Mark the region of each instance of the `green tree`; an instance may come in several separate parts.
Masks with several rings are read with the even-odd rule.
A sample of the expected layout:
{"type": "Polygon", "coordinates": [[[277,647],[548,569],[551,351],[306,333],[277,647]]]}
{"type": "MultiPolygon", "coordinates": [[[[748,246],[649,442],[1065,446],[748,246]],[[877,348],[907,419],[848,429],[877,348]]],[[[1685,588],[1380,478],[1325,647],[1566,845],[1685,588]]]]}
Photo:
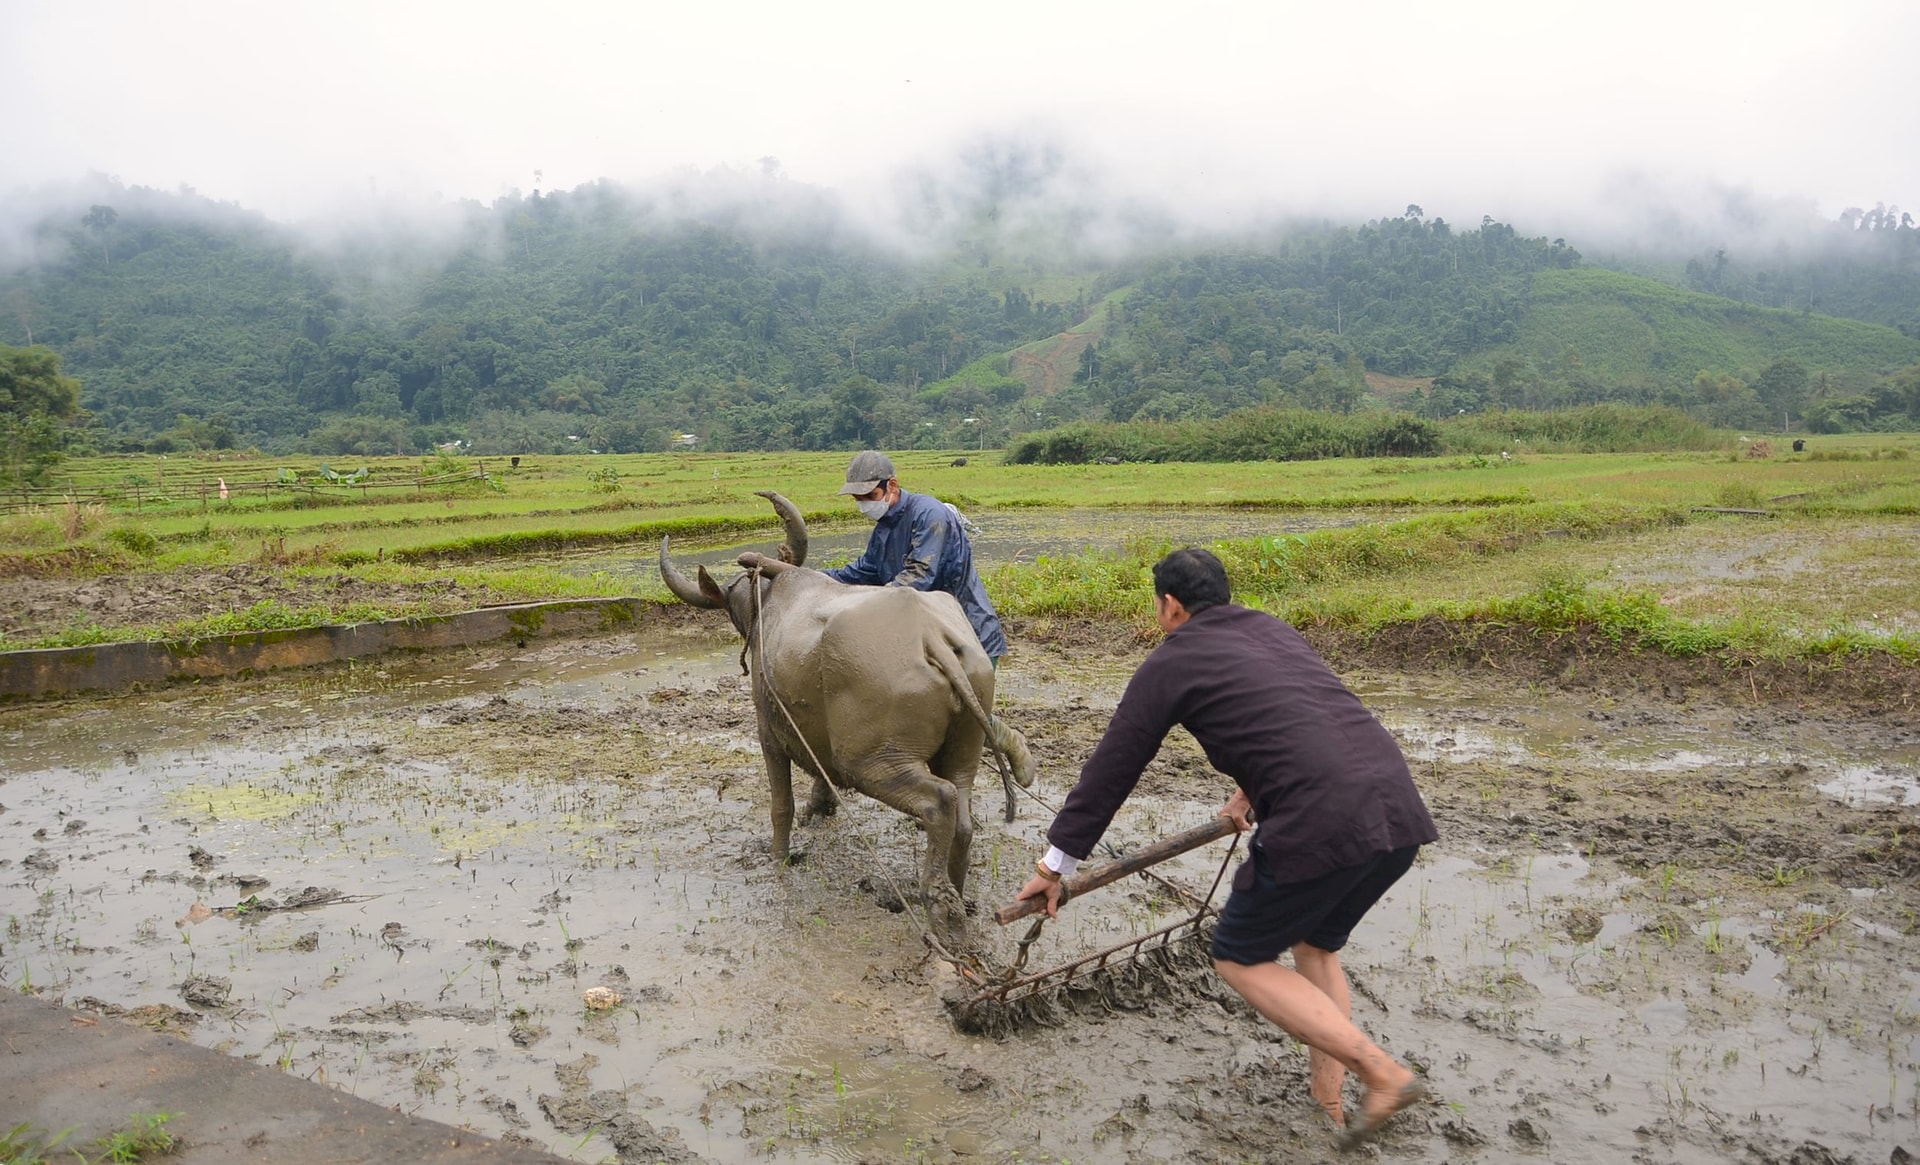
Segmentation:
{"type": "Polygon", "coordinates": [[[61,374],[61,356],[46,347],[15,348],[0,344],[0,480],[13,485],[38,482],[61,457],[67,435],[67,423],[85,418],[79,406],[80,385],[78,380],[61,374]]]}
{"type": "Polygon", "coordinates": [[[394,372],[384,370],[373,373],[354,382],[352,387],[355,403],[354,413],[360,416],[392,419],[403,415],[400,379],[394,372]]]}
{"type": "Polygon", "coordinates": [[[586,435],[593,448],[609,453],[640,453],[661,451],[667,448],[671,437],[666,430],[655,425],[649,425],[639,418],[628,416],[597,419],[586,435]]]}
{"type": "Polygon", "coordinates": [[[606,386],[599,381],[579,373],[571,373],[549,383],[542,395],[544,407],[562,413],[600,413],[603,409],[606,386]]]}
{"type": "Polygon", "coordinates": [[[1809,372],[1799,361],[1791,357],[1781,357],[1769,364],[1756,379],[1751,387],[1776,421],[1786,414],[1797,414],[1804,408],[1810,391],[1811,379],[1809,372]]]}
{"type": "Polygon", "coordinates": [[[110,265],[110,256],[108,244],[108,234],[118,219],[118,214],[114,207],[96,204],[90,207],[81,220],[83,227],[95,235],[101,244],[103,255],[103,263],[110,265]]]}
{"type": "Polygon", "coordinates": [[[1882,411],[1886,413],[1903,412],[1910,423],[1920,423],[1920,363],[1906,367],[1889,378],[1879,394],[1882,411]]]}

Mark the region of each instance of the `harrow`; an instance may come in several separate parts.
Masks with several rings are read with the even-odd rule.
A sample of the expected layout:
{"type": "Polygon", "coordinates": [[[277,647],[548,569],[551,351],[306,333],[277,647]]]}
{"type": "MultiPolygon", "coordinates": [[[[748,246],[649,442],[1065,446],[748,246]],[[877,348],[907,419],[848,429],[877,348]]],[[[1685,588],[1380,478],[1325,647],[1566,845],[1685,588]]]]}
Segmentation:
{"type": "Polygon", "coordinates": [[[1007,966],[994,971],[975,958],[952,960],[970,990],[948,998],[947,1007],[957,1027],[969,1032],[999,1034],[1025,1024],[1053,1022],[1065,1001],[1094,999],[1109,1007],[1139,1006],[1156,993],[1155,979],[1186,978],[1210,966],[1208,950],[1211,920],[1218,914],[1211,901],[1238,845],[1237,835],[1204,898],[1148,871],[1150,866],[1237,832],[1231,819],[1219,816],[1207,823],[1077,873],[1064,881],[1062,903],[1136,873],[1155,881],[1195,908],[1189,916],[1146,934],[1037,972],[1025,972],[1030,948],[1039,937],[1046,920],[1039,899],[1020,900],[996,911],[995,921],[1003,926],[1033,915],[1039,915],[1019,942],[1017,957],[1007,966]]]}

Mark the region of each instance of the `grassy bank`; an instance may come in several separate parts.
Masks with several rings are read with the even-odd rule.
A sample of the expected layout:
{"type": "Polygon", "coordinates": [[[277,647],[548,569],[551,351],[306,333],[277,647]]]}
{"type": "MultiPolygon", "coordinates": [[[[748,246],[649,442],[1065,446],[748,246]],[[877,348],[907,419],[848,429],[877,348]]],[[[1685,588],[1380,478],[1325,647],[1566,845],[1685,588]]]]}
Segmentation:
{"type": "MultiPolygon", "coordinates": [[[[1060,513],[1059,544],[1083,538],[1100,549],[989,568],[988,587],[1010,615],[1146,620],[1146,568],[1165,546],[1119,543],[1128,513],[1271,512],[1273,533],[1219,544],[1244,596],[1296,621],[1363,632],[1425,618],[1605,628],[1624,649],[1681,652],[1724,648],[1782,653],[1869,650],[1905,653],[1920,624],[1911,516],[1920,512],[1920,464],[1911,435],[1818,438],[1805,453],[1751,457],[1744,448],[1586,454],[1542,453],[1250,463],[1003,465],[960,454],[904,454],[896,458],[904,484],[953,502],[990,527],[998,510],[1043,523],[1060,513]],[[1352,528],[1284,534],[1289,514],[1323,511],[1352,528]],[[1708,509],[1763,509],[1771,517],[1726,517],[1708,509]]],[[[596,573],[592,556],[649,559],[663,534],[688,548],[780,536],[760,489],[774,488],[799,502],[816,533],[864,528],[836,492],[846,455],[677,455],[527,459],[437,492],[417,484],[426,467],[408,461],[372,467],[365,479],[401,482],[390,493],[234,491],[224,503],[184,484],[209,475],[230,483],[310,476],[313,466],[108,459],[70,466],[74,500],[0,517],[0,615],[28,589],[109,576],[145,584],[239,570],[286,580],[294,593],[228,595],[215,589],[191,616],[98,618],[81,611],[64,627],[9,616],[0,637],[7,648],[207,634],[437,613],[463,605],[632,593],[636,582],[596,573]],[[143,473],[169,482],[165,493],[128,488],[143,473]],[[85,489],[118,481],[117,496],[84,502],[85,489]]],[[[657,579],[642,577],[641,594],[658,597],[657,579]]]]}
{"type": "MultiPolygon", "coordinates": [[[[1297,625],[1326,627],[1362,637],[1425,621],[1518,628],[1546,635],[1593,634],[1621,650],[1683,657],[1732,652],[1780,661],[1881,654],[1908,664],[1920,662],[1920,550],[1896,525],[1867,519],[1837,531],[1814,519],[1787,519],[1762,530],[1744,524],[1752,521],[1670,507],[1599,502],[1582,505],[1533,505],[1483,513],[1442,514],[1312,534],[1224,541],[1211,546],[1226,563],[1238,601],[1273,612],[1297,625]],[[1690,560],[1694,569],[1669,572],[1675,559],[1690,560]]],[[[1144,631],[1151,625],[1151,567],[1173,544],[1136,542],[1119,551],[1047,559],[993,571],[987,583],[1003,612],[1021,617],[1118,620],[1144,631]]]]}

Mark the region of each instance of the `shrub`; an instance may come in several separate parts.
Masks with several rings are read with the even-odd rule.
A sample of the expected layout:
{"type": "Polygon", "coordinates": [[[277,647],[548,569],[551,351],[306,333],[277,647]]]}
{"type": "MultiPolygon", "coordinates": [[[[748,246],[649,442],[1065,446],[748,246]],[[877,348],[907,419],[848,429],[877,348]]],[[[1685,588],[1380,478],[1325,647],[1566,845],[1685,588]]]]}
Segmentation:
{"type": "Polygon", "coordinates": [[[104,538],[107,542],[130,552],[143,558],[154,558],[160,551],[160,540],[143,527],[135,525],[120,525],[108,531],[104,538]]]}
{"type": "Polygon", "coordinates": [[[1439,422],[1446,452],[1485,453],[1518,446],[1541,452],[1631,452],[1720,449],[1728,444],[1727,436],[1678,410],[1664,407],[1605,404],[1557,411],[1497,411],[1465,415],[1439,422]]]}
{"type": "Polygon", "coordinates": [[[1439,452],[1440,432],[1431,422],[1403,413],[1370,412],[1349,415],[1294,409],[1262,408],[1243,410],[1212,419],[1172,422],[1142,421],[1100,425],[1080,423],[1025,436],[1008,450],[1005,461],[1014,464],[1083,464],[1107,458],[1133,462],[1169,462],[1283,460],[1309,460],[1336,457],[1424,456],[1439,452]]]}

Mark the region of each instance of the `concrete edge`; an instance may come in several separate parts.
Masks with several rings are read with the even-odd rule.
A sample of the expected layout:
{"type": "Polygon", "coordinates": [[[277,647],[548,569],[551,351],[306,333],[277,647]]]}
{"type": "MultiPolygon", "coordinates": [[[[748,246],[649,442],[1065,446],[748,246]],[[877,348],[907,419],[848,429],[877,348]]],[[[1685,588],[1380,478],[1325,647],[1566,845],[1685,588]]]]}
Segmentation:
{"type": "Polygon", "coordinates": [[[225,634],[190,640],[146,641],[0,652],[0,703],[92,692],[116,692],[139,686],[241,675],[332,663],[402,650],[427,650],[492,642],[609,632],[633,626],[655,604],[633,597],[560,600],[496,606],[460,612],[364,623],[225,634]]]}
{"type": "Polygon", "coordinates": [[[168,1114],[166,1131],[178,1137],[181,1145],[164,1159],[190,1165],[272,1162],[282,1165],[385,1165],[392,1162],[474,1165],[559,1162],[566,1160],[541,1149],[499,1141],[433,1120],[411,1116],[342,1091],[146,1029],[125,1020],[90,1014],[0,987],[0,1108],[7,1128],[22,1121],[44,1136],[72,1130],[61,1148],[79,1148],[129,1126],[137,1115],[168,1114]]]}

